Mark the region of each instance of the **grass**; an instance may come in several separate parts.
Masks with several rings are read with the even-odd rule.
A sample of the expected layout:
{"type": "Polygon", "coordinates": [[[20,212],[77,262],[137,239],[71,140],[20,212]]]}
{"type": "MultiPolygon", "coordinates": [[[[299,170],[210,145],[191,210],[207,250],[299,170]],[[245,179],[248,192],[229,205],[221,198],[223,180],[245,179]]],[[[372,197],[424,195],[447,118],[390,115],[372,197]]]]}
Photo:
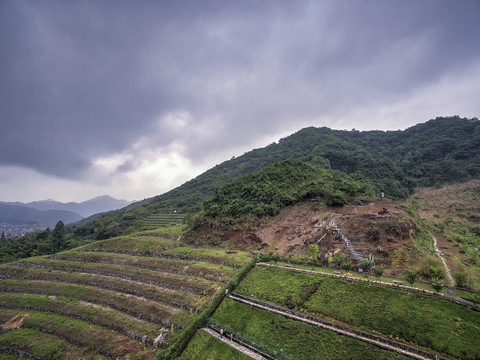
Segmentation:
{"type": "Polygon", "coordinates": [[[135,236],[125,236],[97,242],[77,248],[76,250],[121,250],[129,252],[138,252],[147,254],[165,254],[194,257],[198,260],[213,263],[226,263],[239,267],[249,261],[252,257],[249,253],[241,251],[232,251],[215,248],[195,248],[184,245],[177,240],[173,240],[147,236],[143,237],[135,236]],[[175,246],[182,245],[178,247],[175,246]]]}
{"type": "Polygon", "coordinates": [[[155,236],[175,236],[179,237],[180,236],[184,233],[188,226],[185,224],[180,224],[175,226],[171,226],[167,228],[160,228],[151,230],[143,231],[137,234],[136,236],[140,236],[145,235],[150,236],[154,235],[155,236]]]}
{"type": "Polygon", "coordinates": [[[98,249],[121,250],[135,252],[147,252],[154,253],[163,252],[164,248],[179,245],[179,241],[174,239],[168,239],[160,237],[144,236],[146,237],[138,236],[133,236],[122,236],[105,240],[92,243],[75,249],[76,250],[98,249]]]}
{"type": "MultiPolygon", "coordinates": [[[[276,265],[290,267],[296,269],[300,269],[314,271],[318,272],[319,274],[324,273],[333,275],[339,272],[343,275],[347,275],[359,281],[369,281],[373,282],[378,281],[397,286],[397,284],[393,281],[401,281],[403,286],[411,286],[410,285],[405,278],[386,276],[376,277],[371,273],[357,273],[354,269],[348,272],[334,268],[323,267],[311,265],[295,264],[289,264],[280,262],[276,265]]],[[[412,286],[412,287],[423,290],[433,291],[433,286],[429,283],[417,281],[412,286]]],[[[443,288],[439,293],[446,293],[446,288],[443,288]]]]}
{"type": "Polygon", "coordinates": [[[379,333],[394,338],[402,339],[409,342],[463,359],[474,359],[480,356],[480,343],[471,341],[471,339],[480,338],[480,313],[450,302],[423,295],[404,292],[375,285],[356,283],[314,275],[300,274],[271,268],[255,267],[237,289],[238,293],[314,315],[335,320],[352,325],[362,330],[379,333]],[[316,291],[310,291],[312,284],[316,285],[316,291]]]}
{"type": "Polygon", "coordinates": [[[376,347],[372,345],[297,321],[291,320],[278,315],[237,302],[227,298],[222,303],[212,318],[219,323],[224,325],[228,332],[233,331],[236,336],[242,336],[258,341],[278,350],[274,357],[278,357],[278,353],[283,353],[292,356],[296,359],[344,359],[348,358],[363,359],[406,359],[402,356],[376,347]]]}
{"type": "Polygon", "coordinates": [[[63,284],[53,281],[39,281],[20,279],[7,279],[2,281],[2,287],[13,290],[18,293],[25,289],[25,292],[30,291],[38,292],[41,294],[58,296],[64,295],[88,302],[94,302],[105,307],[114,306],[121,309],[127,309],[133,312],[181,324],[185,324],[189,322],[190,315],[188,311],[179,309],[175,309],[170,306],[155,301],[145,300],[103,289],[71,284],[63,284]],[[87,294],[84,293],[87,289],[87,294]]]}
{"type": "MultiPolygon", "coordinates": [[[[56,336],[71,343],[77,343],[87,348],[94,349],[100,353],[108,353],[120,357],[125,355],[130,352],[135,354],[143,350],[143,344],[139,341],[135,341],[128,338],[124,335],[100,326],[94,325],[85,321],[73,319],[60,315],[29,310],[2,310],[2,316],[12,317],[19,313],[29,313],[22,324],[22,328],[28,328],[43,331],[56,336]]],[[[28,338],[23,340],[28,342],[28,338]]],[[[151,347],[150,351],[155,351],[151,347]]],[[[15,329],[12,333],[16,332],[15,329]]]]}
{"type": "MultiPolygon", "coordinates": [[[[116,264],[92,263],[50,259],[44,258],[37,258],[27,261],[28,264],[35,264],[42,265],[53,268],[54,266],[59,268],[68,272],[72,271],[79,272],[98,271],[126,276],[137,282],[148,283],[151,281],[165,284],[166,287],[175,287],[180,285],[191,288],[200,293],[204,291],[209,292],[216,292],[219,288],[219,284],[201,277],[175,274],[159,271],[147,269],[132,267],[116,264]],[[74,269],[69,271],[68,267],[74,269]]],[[[105,274],[103,276],[110,276],[105,274]]]]}
{"type": "Polygon", "coordinates": [[[55,255],[66,260],[71,259],[77,259],[83,262],[90,262],[94,263],[101,262],[119,262],[127,266],[142,266],[148,268],[167,271],[187,272],[199,276],[215,277],[226,281],[237,271],[233,268],[225,265],[213,264],[207,262],[192,260],[182,260],[162,258],[157,258],[137,256],[124,254],[104,253],[92,253],[70,251],[55,255]]]}
{"type": "Polygon", "coordinates": [[[136,321],[116,310],[81,301],[78,299],[67,298],[60,296],[37,295],[13,293],[0,293],[0,304],[16,304],[20,306],[32,306],[48,310],[72,314],[85,317],[97,322],[117,328],[121,328],[128,331],[154,338],[159,335],[159,326],[145,321],[142,322],[136,321]]]}
{"type": "MultiPolygon", "coordinates": [[[[143,356],[141,352],[157,352],[157,356],[161,356],[165,349],[143,349],[144,345],[131,334],[146,335],[152,339],[161,334],[163,343],[173,344],[181,336],[183,327],[188,327],[212,300],[218,291],[237,273],[240,266],[252,260],[252,256],[245,252],[205,248],[189,248],[174,237],[178,227],[110,239],[51,256],[39,256],[24,260],[25,265],[5,264],[0,266],[1,283],[0,304],[6,305],[0,310],[4,316],[11,316],[24,310],[30,314],[23,327],[48,331],[49,335],[59,337],[62,345],[71,340],[86,344],[84,348],[98,348],[100,352],[113,354],[118,357],[131,356],[143,356]],[[180,258],[150,257],[151,253],[176,255],[180,258]],[[89,249],[100,249],[100,252],[84,252],[89,249]],[[180,327],[171,328],[172,323],[180,327]],[[21,306],[34,307],[26,309],[21,306]]],[[[54,358],[64,350],[52,351],[43,350],[46,358],[54,358]]],[[[33,353],[26,343],[9,347],[33,353]]],[[[75,358],[89,358],[76,352],[75,358]]],[[[69,358],[65,352],[61,357],[69,358]]]]}
{"type": "MultiPolygon", "coordinates": [[[[97,352],[71,344],[57,336],[45,333],[34,329],[25,328],[21,328],[16,330],[0,335],[0,345],[27,352],[42,358],[49,359],[93,359],[98,360],[107,358],[97,352]]],[[[1,359],[8,359],[8,354],[1,354],[1,359]]],[[[19,359],[16,356],[11,359],[19,359]]]]}
{"type": "Polygon", "coordinates": [[[38,271],[34,273],[31,268],[26,271],[10,271],[6,272],[19,278],[8,279],[2,280],[2,287],[25,289],[33,289],[46,291],[50,291],[55,294],[60,293],[64,293],[82,299],[96,299],[101,302],[114,302],[117,297],[121,299],[121,303],[130,304],[135,310],[137,307],[133,305],[139,301],[131,296],[136,294],[141,297],[156,302],[159,308],[163,308],[173,306],[179,307],[174,304],[184,304],[188,306],[198,308],[202,306],[208,301],[207,297],[185,291],[164,289],[146,284],[119,279],[111,277],[102,277],[89,274],[83,274],[69,273],[57,271],[38,271]],[[25,279],[24,276],[37,276],[41,279],[25,279]]]}
{"type": "Polygon", "coordinates": [[[202,330],[198,330],[186,349],[182,354],[179,359],[184,360],[247,360],[251,359],[250,357],[237,350],[234,348],[202,330]]]}

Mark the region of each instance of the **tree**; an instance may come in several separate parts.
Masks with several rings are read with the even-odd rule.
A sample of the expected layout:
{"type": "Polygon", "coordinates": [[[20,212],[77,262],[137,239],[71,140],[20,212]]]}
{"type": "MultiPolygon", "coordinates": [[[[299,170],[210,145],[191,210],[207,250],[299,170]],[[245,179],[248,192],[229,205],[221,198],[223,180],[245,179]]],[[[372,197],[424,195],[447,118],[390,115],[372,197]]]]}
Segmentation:
{"type": "Polygon", "coordinates": [[[419,275],[418,271],[414,270],[409,270],[408,268],[404,273],[406,281],[411,285],[409,286],[413,286],[414,283],[419,279],[419,275]]]}
{"type": "Polygon", "coordinates": [[[380,266],[376,266],[378,267],[373,268],[374,276],[378,278],[379,278],[383,275],[384,269],[384,268],[380,266]]]}
{"type": "Polygon", "coordinates": [[[4,231],[2,231],[1,236],[1,240],[5,240],[6,239],[4,231]]]}
{"type": "Polygon", "coordinates": [[[359,265],[363,270],[363,271],[367,272],[370,268],[372,264],[372,261],[368,259],[363,259],[359,264],[359,265]]]}
{"type": "Polygon", "coordinates": [[[434,281],[433,283],[432,281],[432,286],[436,292],[440,293],[444,285],[443,283],[438,281],[434,281]]]}
{"type": "Polygon", "coordinates": [[[319,250],[318,245],[316,244],[310,244],[308,248],[308,251],[313,259],[314,264],[316,264],[318,260],[319,250]]]}
{"type": "Polygon", "coordinates": [[[62,248],[63,248],[65,241],[65,232],[66,234],[65,227],[63,221],[59,220],[61,221],[58,221],[52,233],[52,246],[54,251],[58,251],[62,248]]]}
{"type": "Polygon", "coordinates": [[[335,261],[336,265],[340,268],[342,268],[343,265],[345,261],[345,256],[346,258],[345,254],[341,254],[335,257],[335,261]]]}
{"type": "Polygon", "coordinates": [[[444,279],[445,277],[445,271],[442,267],[438,267],[430,265],[429,264],[427,271],[427,275],[430,280],[435,281],[440,281],[444,279]]]}

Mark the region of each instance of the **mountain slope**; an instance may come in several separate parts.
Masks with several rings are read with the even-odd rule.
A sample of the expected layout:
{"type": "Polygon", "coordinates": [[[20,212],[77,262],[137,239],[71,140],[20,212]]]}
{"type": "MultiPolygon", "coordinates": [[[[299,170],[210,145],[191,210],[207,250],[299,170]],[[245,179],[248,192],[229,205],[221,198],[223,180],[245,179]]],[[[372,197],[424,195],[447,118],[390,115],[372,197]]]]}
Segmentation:
{"type": "Polygon", "coordinates": [[[37,201],[26,203],[16,202],[12,203],[6,202],[0,202],[1,204],[10,205],[23,206],[39,210],[60,210],[73,212],[78,214],[83,217],[87,217],[98,213],[105,212],[122,208],[132,203],[125,200],[118,200],[106,195],[100,196],[79,203],[73,202],[64,203],[49,199],[50,200],[37,201]]]}
{"type": "Polygon", "coordinates": [[[44,211],[31,208],[24,206],[0,204],[0,223],[17,224],[28,224],[49,227],[53,227],[60,219],[65,223],[70,223],[78,221],[82,218],[80,215],[70,211],[60,210],[48,210],[44,211]]]}
{"type": "Polygon", "coordinates": [[[291,159],[296,159],[347,173],[354,179],[369,184],[379,197],[382,191],[390,198],[403,199],[412,194],[418,183],[432,185],[464,180],[480,175],[480,123],[477,119],[451,118],[438,118],[402,131],[348,131],[309,127],[262,148],[253,150],[233,159],[223,162],[195,178],[170,191],[129,207],[108,216],[119,223],[125,229],[150,214],[176,211],[185,213],[200,211],[202,202],[214,194],[215,189],[236,177],[254,172],[280,161],[291,159]]]}

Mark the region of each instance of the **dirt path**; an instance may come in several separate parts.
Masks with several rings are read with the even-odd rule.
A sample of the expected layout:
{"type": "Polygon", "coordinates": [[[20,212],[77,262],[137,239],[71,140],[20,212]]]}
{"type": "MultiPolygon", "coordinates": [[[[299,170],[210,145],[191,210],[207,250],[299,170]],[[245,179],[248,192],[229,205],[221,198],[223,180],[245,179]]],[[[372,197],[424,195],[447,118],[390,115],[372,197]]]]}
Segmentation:
{"type": "Polygon", "coordinates": [[[225,335],[225,337],[221,337],[218,333],[211,329],[204,327],[206,328],[202,328],[202,330],[215,337],[221,341],[227,344],[241,352],[245,354],[253,359],[260,360],[268,360],[268,359],[241,345],[238,342],[229,340],[225,335]]]}

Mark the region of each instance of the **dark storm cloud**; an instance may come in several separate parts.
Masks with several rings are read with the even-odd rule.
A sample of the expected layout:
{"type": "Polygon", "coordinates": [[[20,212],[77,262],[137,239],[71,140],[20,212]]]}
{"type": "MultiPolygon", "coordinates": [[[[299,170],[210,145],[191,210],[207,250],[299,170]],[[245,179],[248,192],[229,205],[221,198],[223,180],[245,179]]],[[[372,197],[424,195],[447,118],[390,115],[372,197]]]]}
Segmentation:
{"type": "MultiPolygon", "coordinates": [[[[183,144],[185,155],[196,160],[244,143],[251,143],[268,133],[277,133],[320,117],[330,116],[333,120],[347,109],[374,104],[407,94],[479,59],[480,49],[478,43],[480,9],[477,1],[410,0],[406,1],[206,1],[49,1],[5,0],[0,3],[0,108],[2,140],[0,144],[0,165],[15,165],[62,177],[77,177],[88,169],[95,158],[128,152],[140,157],[141,149],[134,149],[140,138],[150,147],[167,147],[176,141],[183,144]],[[180,125],[176,124],[177,113],[185,114],[180,125]]],[[[130,158],[118,166],[118,172],[135,169],[136,160],[130,158]]],[[[414,119],[414,123],[429,119],[414,119]]]]}

